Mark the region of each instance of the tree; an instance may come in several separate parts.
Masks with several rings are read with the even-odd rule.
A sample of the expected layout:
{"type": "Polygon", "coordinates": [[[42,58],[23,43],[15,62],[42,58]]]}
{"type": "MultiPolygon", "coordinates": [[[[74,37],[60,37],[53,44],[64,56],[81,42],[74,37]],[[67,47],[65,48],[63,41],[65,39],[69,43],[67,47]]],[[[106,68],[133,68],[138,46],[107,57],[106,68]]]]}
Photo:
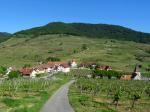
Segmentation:
{"type": "Polygon", "coordinates": [[[26,64],[22,67],[24,68],[31,67],[31,65],[30,64],[26,64]]]}
{"type": "Polygon", "coordinates": [[[21,73],[18,71],[11,71],[8,75],[8,76],[10,79],[17,78],[21,77],[21,73]]]}
{"type": "Polygon", "coordinates": [[[56,57],[49,57],[45,60],[48,61],[54,61],[52,62],[57,61],[61,61],[60,58],[56,57]]]}
{"type": "Polygon", "coordinates": [[[82,46],[82,50],[87,50],[88,48],[86,44],[83,44],[82,46]]]}
{"type": "Polygon", "coordinates": [[[79,50],[75,49],[73,51],[74,54],[78,53],[78,51],[79,50]]]}
{"type": "Polygon", "coordinates": [[[4,75],[7,71],[7,68],[2,66],[0,66],[0,74],[4,75]]]}

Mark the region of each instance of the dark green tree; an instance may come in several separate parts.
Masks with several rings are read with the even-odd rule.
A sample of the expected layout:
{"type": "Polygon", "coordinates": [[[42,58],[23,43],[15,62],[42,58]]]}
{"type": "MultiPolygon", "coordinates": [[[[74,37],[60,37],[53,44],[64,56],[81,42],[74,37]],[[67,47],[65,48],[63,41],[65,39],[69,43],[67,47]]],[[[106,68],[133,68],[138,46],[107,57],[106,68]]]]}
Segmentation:
{"type": "Polygon", "coordinates": [[[11,71],[8,75],[9,79],[17,78],[21,77],[21,73],[18,71],[11,71]]]}

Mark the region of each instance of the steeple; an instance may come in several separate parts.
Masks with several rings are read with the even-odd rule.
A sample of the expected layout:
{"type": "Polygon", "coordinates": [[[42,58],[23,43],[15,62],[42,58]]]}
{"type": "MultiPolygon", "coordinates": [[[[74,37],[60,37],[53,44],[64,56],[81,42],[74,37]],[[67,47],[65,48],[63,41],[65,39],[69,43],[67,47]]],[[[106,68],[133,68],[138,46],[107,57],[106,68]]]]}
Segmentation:
{"type": "Polygon", "coordinates": [[[141,65],[136,64],[134,71],[134,73],[139,72],[140,72],[141,65]]]}
{"type": "Polygon", "coordinates": [[[130,77],[134,80],[141,80],[141,77],[140,68],[143,66],[136,64],[134,71],[132,74],[132,77],[130,77]]]}

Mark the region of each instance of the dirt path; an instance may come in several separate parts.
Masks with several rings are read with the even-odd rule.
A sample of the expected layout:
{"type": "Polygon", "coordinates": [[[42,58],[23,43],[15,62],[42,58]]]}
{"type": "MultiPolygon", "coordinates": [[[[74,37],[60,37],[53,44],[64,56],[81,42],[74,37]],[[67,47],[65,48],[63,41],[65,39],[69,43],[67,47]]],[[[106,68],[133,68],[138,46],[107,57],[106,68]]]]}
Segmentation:
{"type": "Polygon", "coordinates": [[[69,103],[68,94],[69,86],[75,81],[70,81],[70,82],[64,85],[59,89],[58,89],[54,95],[49,99],[42,109],[41,112],[74,112],[74,111],[70,104],[69,103]]]}

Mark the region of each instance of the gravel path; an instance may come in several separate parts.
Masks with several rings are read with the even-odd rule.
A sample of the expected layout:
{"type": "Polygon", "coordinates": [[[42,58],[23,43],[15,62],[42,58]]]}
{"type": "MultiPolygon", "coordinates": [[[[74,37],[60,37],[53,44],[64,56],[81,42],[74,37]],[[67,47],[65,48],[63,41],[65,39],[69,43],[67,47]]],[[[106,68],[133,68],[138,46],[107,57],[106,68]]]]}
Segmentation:
{"type": "Polygon", "coordinates": [[[74,111],[70,104],[69,103],[68,94],[69,86],[75,81],[70,81],[70,82],[64,85],[59,89],[58,89],[54,95],[49,99],[42,109],[41,112],[74,112],[74,111]]]}

